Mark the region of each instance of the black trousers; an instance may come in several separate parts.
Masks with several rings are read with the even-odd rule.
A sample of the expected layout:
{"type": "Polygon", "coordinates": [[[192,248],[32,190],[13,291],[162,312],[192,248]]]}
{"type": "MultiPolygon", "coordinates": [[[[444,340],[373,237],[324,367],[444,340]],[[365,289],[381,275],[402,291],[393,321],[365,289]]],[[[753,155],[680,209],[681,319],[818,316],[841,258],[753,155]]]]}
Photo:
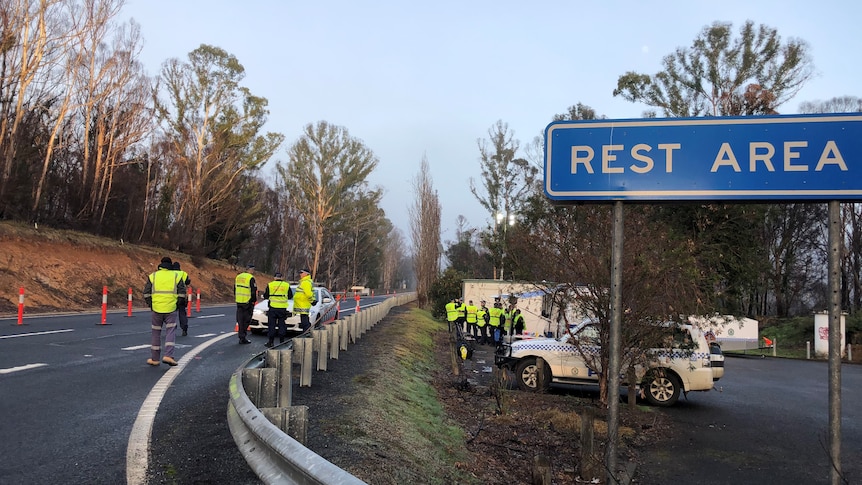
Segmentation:
{"type": "Polygon", "coordinates": [[[238,326],[238,336],[240,340],[246,339],[248,326],[251,324],[253,311],[254,307],[254,303],[250,302],[245,304],[238,303],[237,306],[236,319],[238,326]]]}
{"type": "Polygon", "coordinates": [[[285,338],[287,331],[285,322],[287,315],[287,308],[269,308],[268,313],[268,324],[267,337],[271,342],[277,334],[281,338],[285,338]]]}

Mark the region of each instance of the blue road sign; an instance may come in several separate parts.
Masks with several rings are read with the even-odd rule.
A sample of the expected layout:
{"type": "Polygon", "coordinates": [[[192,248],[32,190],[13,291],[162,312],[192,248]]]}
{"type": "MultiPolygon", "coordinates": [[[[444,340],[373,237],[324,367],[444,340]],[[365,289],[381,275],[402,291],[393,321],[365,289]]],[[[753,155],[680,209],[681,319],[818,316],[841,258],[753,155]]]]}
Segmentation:
{"type": "Polygon", "coordinates": [[[618,120],[601,120],[551,123],[545,130],[544,191],[550,199],[562,201],[613,200],[651,201],[674,200],[862,200],[862,113],[848,114],[618,120]]]}

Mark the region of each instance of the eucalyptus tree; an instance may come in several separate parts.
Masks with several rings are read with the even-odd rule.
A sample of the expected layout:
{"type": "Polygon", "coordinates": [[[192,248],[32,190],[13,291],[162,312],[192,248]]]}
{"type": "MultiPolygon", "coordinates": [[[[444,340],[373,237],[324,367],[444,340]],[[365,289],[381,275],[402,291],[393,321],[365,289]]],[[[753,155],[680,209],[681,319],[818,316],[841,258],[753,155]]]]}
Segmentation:
{"type": "MultiPolygon", "coordinates": [[[[748,21],[739,30],[738,36],[734,36],[731,23],[716,22],[704,28],[688,48],[680,48],[663,59],[663,70],[653,75],[629,72],[619,77],[614,94],[632,102],[644,103],[669,117],[766,115],[777,113],[777,109],[795,95],[814,74],[807,43],[798,39],[782,40],[776,29],[748,21]]],[[[697,250],[698,260],[702,266],[702,289],[710,289],[719,311],[752,315],[759,313],[774,313],[778,307],[776,295],[787,288],[786,284],[775,285],[786,275],[796,270],[785,265],[798,260],[776,261],[769,259],[786,250],[776,247],[781,241],[802,240],[789,234],[768,234],[766,230],[772,223],[766,218],[792,209],[741,204],[704,203],[700,204],[663,204],[656,213],[658,220],[669,224],[677,234],[686,235],[697,250]]],[[[797,225],[796,229],[802,234],[810,230],[797,225]]]]}
{"type": "Polygon", "coordinates": [[[252,94],[248,88],[240,86],[246,72],[237,58],[219,47],[203,44],[188,54],[188,60],[170,59],[162,65],[160,91],[154,103],[162,129],[161,138],[167,147],[164,171],[173,189],[170,214],[173,221],[173,239],[181,244],[225,258],[225,242],[235,233],[241,233],[262,216],[261,198],[262,186],[256,183],[253,175],[274,155],[284,138],[282,134],[261,132],[268,118],[267,99],[252,94]]]}
{"type": "Polygon", "coordinates": [[[499,120],[488,131],[489,138],[478,140],[481,174],[481,189],[471,176],[469,183],[471,193],[490,214],[493,225],[486,230],[484,240],[494,257],[496,272],[496,262],[500,265],[499,277],[503,279],[505,250],[505,241],[509,226],[513,225],[523,204],[525,196],[534,182],[538,173],[538,168],[523,158],[517,157],[520,145],[506,123],[499,120]]]}
{"type": "Polygon", "coordinates": [[[351,136],[346,128],[320,121],[305,126],[302,136],[288,149],[288,161],[286,165],[278,164],[277,170],[290,194],[291,203],[299,210],[308,228],[308,238],[304,241],[305,261],[315,279],[326,249],[324,244],[338,226],[344,227],[349,221],[367,216],[367,211],[376,208],[382,195],[380,190],[371,188],[367,179],[378,164],[378,159],[370,149],[360,140],[351,136]],[[361,207],[344,202],[350,200],[364,200],[369,203],[361,207]]]}
{"type": "Polygon", "coordinates": [[[716,116],[772,114],[776,109],[794,96],[812,76],[814,71],[807,43],[798,39],[789,39],[783,42],[776,29],[763,25],[757,26],[751,21],[746,21],[740,29],[738,37],[733,37],[732,23],[716,22],[702,29],[689,48],[680,48],[663,58],[663,70],[651,76],[631,71],[619,77],[614,94],[632,102],[639,102],[658,109],[667,117],[716,116]]]}

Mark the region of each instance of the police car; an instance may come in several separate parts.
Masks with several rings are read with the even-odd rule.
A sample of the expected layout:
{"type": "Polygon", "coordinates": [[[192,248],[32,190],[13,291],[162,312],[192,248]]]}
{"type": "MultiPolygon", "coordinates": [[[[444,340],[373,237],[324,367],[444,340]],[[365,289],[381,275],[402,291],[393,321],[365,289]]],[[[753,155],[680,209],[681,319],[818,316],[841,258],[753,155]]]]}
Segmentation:
{"type": "MultiPolygon", "coordinates": [[[[583,356],[598,353],[598,330],[594,322],[586,321],[574,327],[571,333],[559,338],[546,338],[521,340],[499,346],[495,354],[495,365],[513,372],[519,388],[528,391],[546,390],[552,384],[598,385],[598,376],[583,356]],[[545,363],[541,369],[536,361],[540,356],[545,363]],[[543,378],[543,389],[539,384],[539,372],[543,378]]],[[[668,330],[669,347],[651,349],[645,353],[651,358],[647,366],[635,365],[636,375],[648,403],[657,406],[671,406],[678,400],[681,393],[692,391],[708,391],[724,374],[724,357],[719,349],[711,348],[701,331],[687,324],[670,324],[662,326],[668,330]]],[[[625,385],[625,368],[620,382],[625,385]]]]}
{"type": "MultiPolygon", "coordinates": [[[[339,313],[337,303],[328,289],[320,285],[313,288],[315,302],[308,315],[313,327],[331,323],[338,319],[339,313]]],[[[252,322],[249,328],[254,334],[266,334],[268,329],[267,324],[268,320],[269,300],[262,300],[255,305],[252,317],[252,322]]],[[[301,333],[300,314],[293,314],[293,298],[288,301],[286,324],[288,333],[301,333]]],[[[291,290],[294,294],[297,290],[297,284],[291,284],[291,290]]]]}

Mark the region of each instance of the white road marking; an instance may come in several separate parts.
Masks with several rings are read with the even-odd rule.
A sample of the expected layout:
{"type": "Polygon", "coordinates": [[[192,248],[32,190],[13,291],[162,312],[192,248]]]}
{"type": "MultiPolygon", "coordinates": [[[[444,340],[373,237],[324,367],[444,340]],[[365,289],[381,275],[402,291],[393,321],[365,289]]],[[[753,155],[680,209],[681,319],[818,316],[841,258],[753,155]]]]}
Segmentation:
{"type": "Polygon", "coordinates": [[[226,315],[224,314],[214,314],[216,315],[211,315],[201,316],[195,317],[200,319],[211,318],[223,317],[226,315]]]}
{"type": "Polygon", "coordinates": [[[11,367],[13,368],[0,369],[0,374],[9,374],[15,372],[27,370],[41,367],[49,365],[45,363],[37,363],[35,364],[28,364],[23,366],[11,367]]]}
{"type": "Polygon", "coordinates": [[[149,349],[151,346],[148,344],[144,345],[142,345],[127,347],[120,349],[123,350],[130,351],[132,350],[149,349]]]}
{"type": "Polygon", "coordinates": [[[196,335],[193,337],[198,338],[206,338],[214,336],[220,334],[212,333],[208,333],[206,334],[196,335]]]}
{"type": "Polygon", "coordinates": [[[0,336],[0,339],[5,339],[30,336],[35,336],[53,334],[60,333],[73,332],[75,329],[65,329],[63,330],[47,331],[10,335],[6,335],[0,336]]]}
{"type": "Polygon", "coordinates": [[[148,465],[149,445],[155,416],[159,406],[167,390],[173,381],[196,356],[208,347],[226,338],[237,336],[232,332],[228,332],[201,344],[185,354],[178,362],[178,366],[170,367],[151,390],[140,409],[129,437],[126,460],[127,468],[127,485],[146,485],[146,477],[148,465]]]}

